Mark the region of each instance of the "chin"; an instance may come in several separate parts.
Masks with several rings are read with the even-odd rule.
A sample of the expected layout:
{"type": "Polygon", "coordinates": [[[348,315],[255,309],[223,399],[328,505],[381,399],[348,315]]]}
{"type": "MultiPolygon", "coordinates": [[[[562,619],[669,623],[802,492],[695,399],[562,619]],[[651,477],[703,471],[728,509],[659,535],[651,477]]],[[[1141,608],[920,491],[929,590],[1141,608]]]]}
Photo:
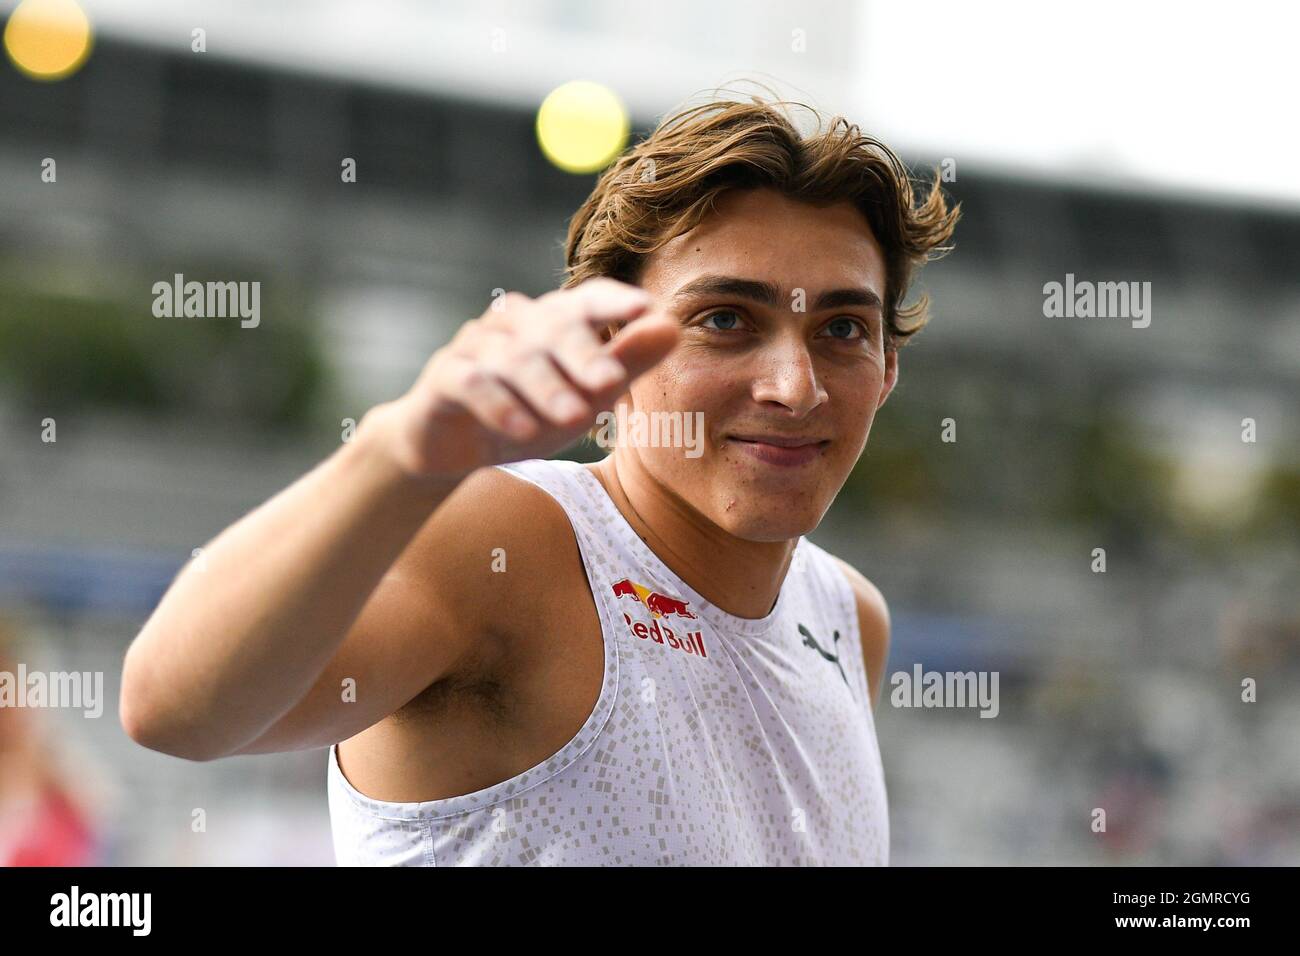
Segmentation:
{"type": "Polygon", "coordinates": [[[775,542],[791,540],[814,530],[819,522],[816,516],[791,512],[787,502],[776,504],[771,510],[755,508],[756,502],[750,502],[744,508],[739,501],[728,511],[721,511],[713,516],[714,523],[738,539],[756,542],[775,542]]]}

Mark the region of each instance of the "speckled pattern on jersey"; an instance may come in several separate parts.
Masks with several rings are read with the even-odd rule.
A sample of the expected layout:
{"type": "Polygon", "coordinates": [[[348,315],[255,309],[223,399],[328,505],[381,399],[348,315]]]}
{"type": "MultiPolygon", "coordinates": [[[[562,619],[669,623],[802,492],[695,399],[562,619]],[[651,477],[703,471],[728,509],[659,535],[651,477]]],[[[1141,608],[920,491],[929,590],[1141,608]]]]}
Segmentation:
{"type": "Polygon", "coordinates": [[[328,795],[336,857],[340,865],[886,865],[889,852],[887,797],[863,663],[855,605],[848,581],[827,552],[801,537],[775,607],[765,619],[740,619],[711,604],[668,569],[626,522],[594,474],[577,462],[533,460],[498,467],[545,490],[564,508],[573,527],[601,622],[605,655],[604,681],[594,710],[577,734],[552,757],[511,779],[469,794],[421,803],[382,802],[362,795],[344,778],[332,746],[328,756],[328,795]]]}

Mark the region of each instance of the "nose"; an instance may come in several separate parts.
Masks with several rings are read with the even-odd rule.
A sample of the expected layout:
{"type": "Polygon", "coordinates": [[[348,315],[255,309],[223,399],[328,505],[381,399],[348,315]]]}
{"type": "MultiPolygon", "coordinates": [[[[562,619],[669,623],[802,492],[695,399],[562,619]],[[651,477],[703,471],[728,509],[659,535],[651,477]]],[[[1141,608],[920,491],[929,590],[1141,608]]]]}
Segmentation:
{"type": "Polygon", "coordinates": [[[788,408],[796,418],[801,418],[827,400],[827,394],[818,379],[812,357],[806,344],[796,333],[779,337],[757,355],[760,367],[754,377],[753,398],[760,403],[774,402],[788,408]]]}

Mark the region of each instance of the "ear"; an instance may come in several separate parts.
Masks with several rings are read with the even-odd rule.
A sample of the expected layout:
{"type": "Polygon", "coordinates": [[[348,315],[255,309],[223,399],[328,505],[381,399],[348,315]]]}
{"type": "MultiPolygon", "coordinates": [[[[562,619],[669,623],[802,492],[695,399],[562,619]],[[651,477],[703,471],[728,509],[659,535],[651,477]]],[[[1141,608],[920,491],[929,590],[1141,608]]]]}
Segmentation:
{"type": "Polygon", "coordinates": [[[885,375],[882,383],[881,390],[877,405],[877,409],[883,406],[893,389],[898,377],[898,349],[888,349],[885,353],[885,375]]]}

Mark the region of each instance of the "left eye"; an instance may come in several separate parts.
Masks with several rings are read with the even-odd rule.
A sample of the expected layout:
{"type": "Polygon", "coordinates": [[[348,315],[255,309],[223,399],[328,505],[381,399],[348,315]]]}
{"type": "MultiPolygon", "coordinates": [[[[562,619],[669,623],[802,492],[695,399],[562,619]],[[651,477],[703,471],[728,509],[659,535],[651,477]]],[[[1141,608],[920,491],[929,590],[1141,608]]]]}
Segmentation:
{"type": "MultiPolygon", "coordinates": [[[[826,330],[832,330],[838,328],[846,330],[859,329],[862,334],[855,338],[869,339],[870,333],[868,329],[861,321],[847,317],[840,317],[833,320],[826,326],[826,330]]],[[[856,340],[852,336],[832,333],[831,337],[838,338],[848,341],[856,340]]]]}

